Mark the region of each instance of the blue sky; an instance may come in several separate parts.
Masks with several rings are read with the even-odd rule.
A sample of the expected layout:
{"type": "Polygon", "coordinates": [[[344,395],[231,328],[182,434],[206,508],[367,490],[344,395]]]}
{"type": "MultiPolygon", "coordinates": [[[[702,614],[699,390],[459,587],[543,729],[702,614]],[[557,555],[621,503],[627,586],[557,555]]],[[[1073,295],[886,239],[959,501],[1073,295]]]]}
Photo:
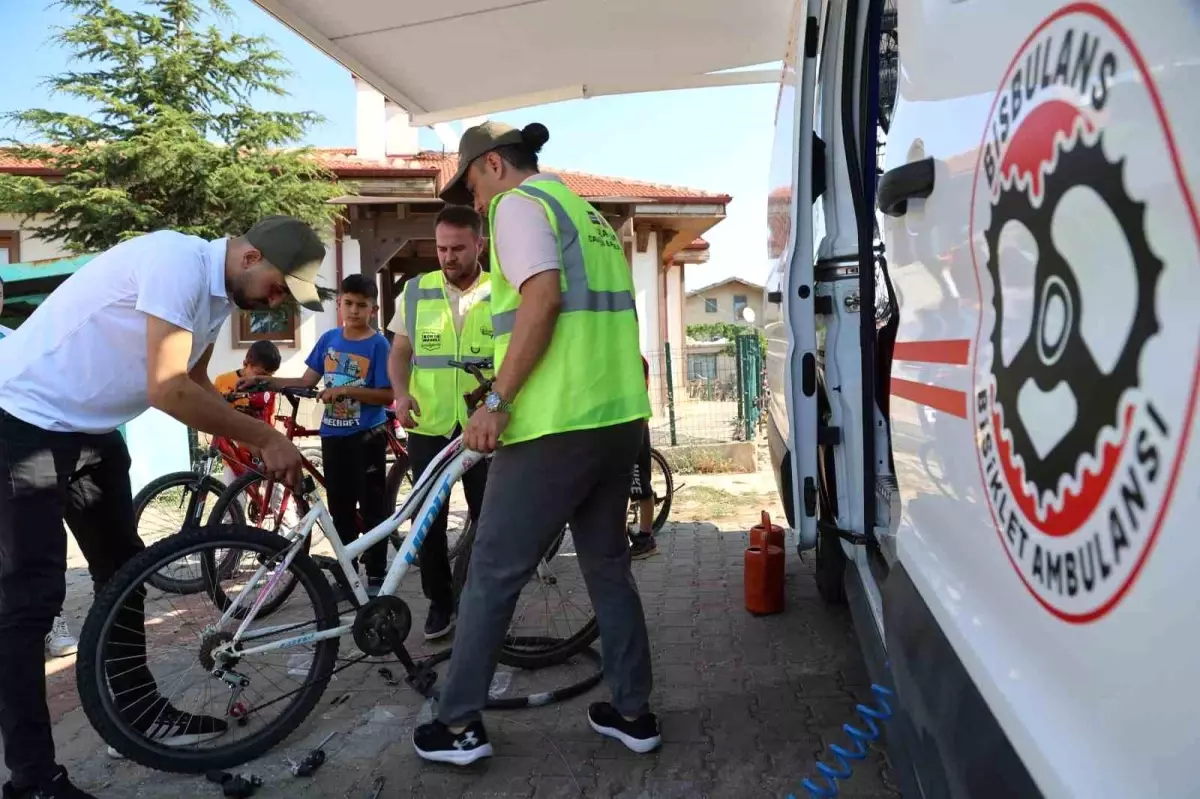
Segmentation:
{"type": "MultiPolygon", "coordinates": [[[[688,267],[687,284],[690,289],[736,274],[760,283],[765,277],[765,195],[770,157],[775,87],[763,85],[599,98],[521,110],[492,117],[518,125],[537,120],[547,125],[553,135],[542,156],[547,166],[685,186],[733,195],[727,218],[707,235],[712,244],[709,265],[688,267]]],[[[293,95],[280,101],[270,97],[266,104],[297,110],[314,110],[327,118],[324,124],[311,130],[306,143],[318,146],[354,146],[354,89],[348,72],[246,0],[231,0],[240,33],[269,35],[295,74],[284,86],[293,95]]],[[[5,10],[5,47],[0,53],[0,71],[6,85],[0,96],[0,113],[34,107],[74,110],[65,98],[47,97],[41,80],[69,66],[65,54],[48,41],[54,28],[70,20],[58,7],[45,8],[40,0],[26,0],[5,10]]],[[[431,131],[423,131],[422,146],[440,150],[440,143],[431,131]]],[[[18,130],[0,121],[0,136],[18,135],[18,130]]]]}

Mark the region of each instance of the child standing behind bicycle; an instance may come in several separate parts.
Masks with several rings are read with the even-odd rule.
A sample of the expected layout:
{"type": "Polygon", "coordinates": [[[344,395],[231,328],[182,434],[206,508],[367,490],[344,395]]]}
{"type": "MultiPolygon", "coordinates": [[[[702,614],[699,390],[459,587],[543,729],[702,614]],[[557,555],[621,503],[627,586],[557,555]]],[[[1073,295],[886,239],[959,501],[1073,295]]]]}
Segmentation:
{"type": "MultiPolygon", "coordinates": [[[[253,343],[247,351],[241,369],[220,374],[213,379],[213,384],[219,393],[226,396],[236,391],[241,379],[259,380],[273,376],[281,364],[281,355],[276,345],[271,341],[261,340],[253,343]]],[[[276,401],[276,395],[269,392],[260,392],[236,399],[232,404],[235,409],[273,426],[276,401]]],[[[251,450],[238,442],[230,442],[234,447],[240,466],[253,463],[255,456],[251,450]]],[[[224,466],[219,478],[227,487],[236,478],[235,467],[223,453],[224,466]]]]}
{"type": "MultiPolygon", "coordinates": [[[[386,485],[387,422],[385,409],[394,399],[387,373],[389,343],[369,322],[377,310],[377,287],[372,279],[359,275],[349,275],[341,283],[338,300],[343,326],[327,331],[318,340],[306,361],[307,370],[301,378],[269,378],[265,387],[275,391],[290,387],[323,387],[320,399],[326,404],[320,430],[327,505],[341,542],[348,543],[360,536],[355,510],[360,511],[366,531],[381,523],[389,513],[386,485]]],[[[370,596],[377,594],[386,572],[387,540],[368,549],[363,558],[370,596]]],[[[263,381],[259,378],[244,378],[238,381],[239,388],[263,381]]]]}

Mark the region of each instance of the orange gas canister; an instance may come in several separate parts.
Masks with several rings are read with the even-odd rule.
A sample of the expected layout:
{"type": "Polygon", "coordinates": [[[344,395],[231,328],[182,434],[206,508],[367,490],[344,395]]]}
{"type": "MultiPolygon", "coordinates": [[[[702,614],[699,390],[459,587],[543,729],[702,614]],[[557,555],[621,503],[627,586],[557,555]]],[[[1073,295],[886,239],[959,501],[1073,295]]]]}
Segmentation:
{"type": "Polygon", "coordinates": [[[760,547],[767,545],[779,547],[781,550],[786,549],[785,544],[784,531],[782,527],[772,524],[768,512],[764,510],[761,514],[761,524],[753,526],[750,530],[750,547],[760,547]]]}
{"type": "Polygon", "coordinates": [[[782,612],[784,608],[784,583],[785,567],[782,529],[777,526],[773,528],[765,511],[762,525],[751,529],[751,546],[744,552],[744,598],[746,609],[754,615],[767,615],[782,612]],[[778,546],[772,541],[773,529],[778,531],[778,546]],[[756,542],[755,531],[760,531],[756,542]]]}

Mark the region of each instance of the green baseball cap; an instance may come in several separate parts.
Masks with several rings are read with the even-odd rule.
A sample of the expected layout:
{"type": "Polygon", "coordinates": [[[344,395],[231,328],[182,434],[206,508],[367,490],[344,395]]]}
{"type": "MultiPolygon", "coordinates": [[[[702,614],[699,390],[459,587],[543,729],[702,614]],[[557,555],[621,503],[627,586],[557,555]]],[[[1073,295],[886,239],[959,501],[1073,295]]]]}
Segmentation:
{"type": "Polygon", "coordinates": [[[315,283],[326,252],[325,246],[314,229],[304,221],[290,216],[275,215],[265,217],[253,225],[245,235],[246,240],[260,252],[265,260],[283,272],[288,289],[298,304],[307,309],[320,312],[324,309],[315,283]]]}
{"type": "Polygon", "coordinates": [[[473,198],[466,185],[465,176],[469,167],[476,159],[497,148],[525,142],[522,131],[504,123],[496,121],[489,121],[468,129],[463,133],[459,145],[459,160],[458,169],[453,177],[446,185],[440,194],[440,198],[448,204],[463,205],[471,205],[473,198]]]}

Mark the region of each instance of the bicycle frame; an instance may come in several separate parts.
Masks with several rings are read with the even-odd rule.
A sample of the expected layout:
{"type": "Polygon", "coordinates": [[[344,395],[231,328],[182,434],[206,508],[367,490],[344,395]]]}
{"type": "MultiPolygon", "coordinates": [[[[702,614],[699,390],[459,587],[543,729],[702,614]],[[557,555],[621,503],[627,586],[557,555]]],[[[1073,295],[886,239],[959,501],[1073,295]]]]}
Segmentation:
{"type": "MultiPolygon", "coordinates": [[[[285,558],[275,566],[271,576],[258,592],[250,609],[230,641],[218,648],[214,654],[227,653],[239,658],[344,636],[352,631],[353,624],[340,622],[337,627],[275,641],[254,647],[242,648],[241,643],[267,637],[283,630],[293,629],[295,625],[278,625],[247,632],[247,627],[255,618],[258,610],[299,551],[299,543],[310,536],[318,523],[333,549],[341,570],[361,606],[369,600],[352,562],[372,546],[385,540],[407,520],[413,518],[412,533],[406,536],[403,545],[385,576],[380,595],[394,595],[413,562],[434,520],[448,500],[452,488],[465,472],[487,456],[463,448],[460,435],[445,447],[418,481],[405,501],[392,515],[348,545],[343,543],[321,498],[314,491],[308,494],[313,506],[295,528],[287,533],[289,548],[285,558]]],[[[238,611],[249,591],[242,591],[225,611],[216,627],[223,628],[238,611]]],[[[250,582],[251,587],[258,585],[267,574],[268,565],[259,566],[250,582]]]]}

